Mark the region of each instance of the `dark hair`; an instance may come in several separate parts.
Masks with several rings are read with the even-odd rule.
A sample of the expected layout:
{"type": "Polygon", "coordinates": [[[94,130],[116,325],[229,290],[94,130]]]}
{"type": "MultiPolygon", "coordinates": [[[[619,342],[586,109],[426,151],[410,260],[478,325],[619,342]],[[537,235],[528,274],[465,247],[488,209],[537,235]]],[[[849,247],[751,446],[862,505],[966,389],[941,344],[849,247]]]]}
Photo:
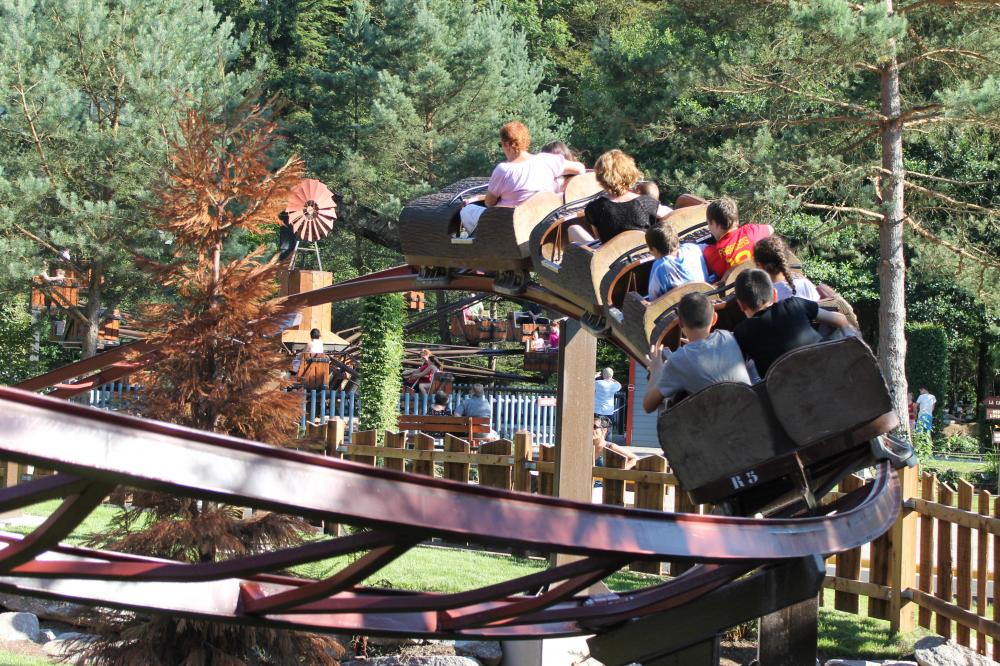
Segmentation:
{"type": "Polygon", "coordinates": [[[700,293],[693,293],[683,296],[678,305],[678,316],[683,326],[695,329],[705,329],[711,327],[714,308],[708,297],[700,293]]]}
{"type": "Polygon", "coordinates": [[[735,294],[738,301],[751,310],[757,311],[773,302],[773,284],[768,274],[763,270],[754,268],[742,271],[737,277],[735,283],[735,294]]]}
{"type": "Polygon", "coordinates": [[[736,201],[728,197],[724,197],[710,203],[706,211],[706,217],[709,222],[714,222],[724,229],[729,230],[739,226],[739,220],[738,207],[736,201]]]}
{"type": "Polygon", "coordinates": [[[604,416],[598,415],[594,415],[594,427],[600,427],[604,429],[609,429],[611,425],[611,421],[604,416]]]}
{"type": "Polygon", "coordinates": [[[637,183],[635,187],[635,192],[638,194],[648,196],[658,201],[659,203],[660,191],[658,185],[653,181],[644,180],[637,183]]]}
{"type": "Polygon", "coordinates": [[[443,391],[437,391],[434,395],[434,403],[437,405],[447,405],[449,399],[447,394],[443,391]]]}
{"type": "Polygon", "coordinates": [[[797,293],[788,263],[788,247],[779,236],[772,235],[758,241],[754,247],[754,259],[758,266],[772,276],[783,275],[793,294],[797,293]]]}
{"type": "Polygon", "coordinates": [[[437,356],[431,355],[428,360],[439,370],[444,370],[444,363],[437,356]]]}
{"type": "Polygon", "coordinates": [[[317,328],[312,328],[310,332],[310,338],[314,340],[316,339],[320,339],[321,337],[321,333],[319,329],[317,328]]]}
{"type": "Polygon", "coordinates": [[[679,246],[679,240],[676,231],[671,224],[655,224],[647,229],[645,236],[645,241],[647,245],[664,255],[668,255],[676,251],[679,246]]]}
{"type": "Polygon", "coordinates": [[[572,161],[576,161],[577,158],[574,151],[561,141],[556,140],[548,143],[543,146],[540,151],[542,153],[557,154],[562,156],[567,160],[572,161]]]}

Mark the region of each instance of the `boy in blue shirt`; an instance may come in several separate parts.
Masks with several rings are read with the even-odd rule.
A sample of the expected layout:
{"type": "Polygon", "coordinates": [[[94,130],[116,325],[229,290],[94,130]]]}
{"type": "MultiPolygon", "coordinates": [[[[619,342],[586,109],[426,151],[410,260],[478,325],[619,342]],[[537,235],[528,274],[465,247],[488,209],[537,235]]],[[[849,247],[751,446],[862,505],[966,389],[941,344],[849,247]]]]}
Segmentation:
{"type": "Polygon", "coordinates": [[[655,224],[646,231],[646,243],[654,259],[650,273],[647,299],[652,300],[674,288],[690,282],[707,282],[707,269],[701,246],[691,243],[680,243],[675,229],[669,224],[655,224]]]}

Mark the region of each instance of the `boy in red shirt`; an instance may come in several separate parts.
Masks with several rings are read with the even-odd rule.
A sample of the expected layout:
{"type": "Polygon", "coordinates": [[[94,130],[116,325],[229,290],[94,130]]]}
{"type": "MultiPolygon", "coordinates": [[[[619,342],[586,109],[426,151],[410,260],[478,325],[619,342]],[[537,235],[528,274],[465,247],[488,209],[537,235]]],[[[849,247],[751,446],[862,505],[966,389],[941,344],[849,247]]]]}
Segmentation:
{"type": "Polygon", "coordinates": [[[773,234],[774,229],[770,225],[750,224],[740,226],[737,205],[733,199],[725,197],[709,204],[706,213],[708,228],[716,240],[716,244],[706,246],[704,250],[705,261],[710,272],[714,274],[716,279],[721,279],[729,268],[753,259],[753,249],[757,241],[773,234]]]}

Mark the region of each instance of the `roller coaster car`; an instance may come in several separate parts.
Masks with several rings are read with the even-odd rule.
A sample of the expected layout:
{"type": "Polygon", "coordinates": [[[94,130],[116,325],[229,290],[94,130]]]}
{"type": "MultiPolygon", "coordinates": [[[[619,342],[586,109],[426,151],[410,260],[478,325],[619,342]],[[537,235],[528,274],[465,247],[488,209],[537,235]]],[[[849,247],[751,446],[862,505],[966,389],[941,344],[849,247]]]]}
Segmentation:
{"type": "MultiPolygon", "coordinates": [[[[551,216],[532,231],[531,244],[532,258],[539,282],[545,287],[584,308],[588,312],[581,320],[582,324],[597,336],[608,333],[609,325],[605,310],[606,296],[613,287],[645,290],[649,274],[649,263],[653,260],[645,244],[644,231],[625,231],[603,244],[584,244],[568,242],[568,225],[579,222],[573,217],[551,216]]],[[[705,216],[707,205],[698,197],[686,194],[677,199],[677,208],[664,219],[664,224],[672,224],[686,242],[708,234],[705,216]]]]}
{"type": "Polygon", "coordinates": [[[524,357],[524,370],[527,372],[537,372],[541,374],[546,378],[555,373],[558,366],[558,349],[550,349],[552,350],[534,351],[526,351],[524,357]]]}
{"type": "Polygon", "coordinates": [[[507,320],[495,320],[485,316],[475,316],[467,321],[462,313],[453,313],[450,319],[450,330],[453,335],[463,337],[470,345],[477,345],[483,342],[500,342],[508,339],[509,324],[507,320]]]}
{"type": "Polygon", "coordinates": [[[550,335],[552,328],[552,321],[547,317],[535,315],[534,318],[530,312],[513,312],[509,314],[508,323],[508,340],[512,342],[524,342],[531,339],[532,334],[537,331],[541,337],[546,338],[550,335]]]}
{"type": "MultiPolygon", "coordinates": [[[[723,505],[729,514],[744,515],[771,511],[803,496],[811,507],[842,478],[855,470],[874,464],[876,458],[885,457],[879,437],[899,425],[877,363],[865,344],[854,337],[804,347],[787,353],[772,365],[764,382],[753,386],[731,383],[716,384],[686,398],[658,416],[659,440],[679,484],[695,502],[723,505]]],[[[894,461],[902,465],[913,452],[909,451],[894,461]]]]}
{"type": "MultiPolygon", "coordinates": [[[[470,178],[458,182],[437,193],[418,198],[407,205],[400,216],[399,229],[404,256],[410,265],[421,267],[421,282],[428,285],[447,281],[449,269],[463,268],[497,273],[496,290],[502,293],[517,294],[526,287],[531,263],[528,242],[532,229],[552,211],[563,204],[565,195],[552,192],[539,192],[516,207],[494,206],[485,210],[473,235],[467,238],[458,237],[461,226],[459,215],[464,198],[475,193],[483,193],[488,180],[483,178],[470,178]]],[[[586,174],[568,180],[566,191],[572,196],[597,186],[591,175],[586,174]]]]}

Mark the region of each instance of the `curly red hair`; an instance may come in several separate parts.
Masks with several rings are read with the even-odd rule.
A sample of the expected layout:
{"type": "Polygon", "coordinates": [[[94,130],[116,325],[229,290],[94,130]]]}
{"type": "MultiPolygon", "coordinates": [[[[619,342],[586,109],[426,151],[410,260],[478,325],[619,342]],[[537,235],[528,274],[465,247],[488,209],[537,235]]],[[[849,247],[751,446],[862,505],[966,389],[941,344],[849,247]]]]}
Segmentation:
{"type": "Polygon", "coordinates": [[[526,151],[530,147],[531,141],[530,133],[525,125],[518,121],[512,121],[505,124],[500,131],[500,140],[508,144],[517,151],[526,151]]]}

